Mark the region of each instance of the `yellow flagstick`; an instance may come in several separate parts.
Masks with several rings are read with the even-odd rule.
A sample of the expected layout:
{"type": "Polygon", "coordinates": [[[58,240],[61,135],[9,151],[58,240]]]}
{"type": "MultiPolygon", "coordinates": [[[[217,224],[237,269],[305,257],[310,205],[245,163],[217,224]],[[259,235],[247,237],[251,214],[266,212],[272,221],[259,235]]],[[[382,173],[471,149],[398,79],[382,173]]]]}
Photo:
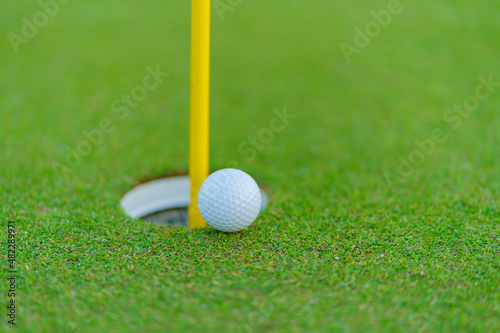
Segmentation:
{"type": "Polygon", "coordinates": [[[191,17],[191,61],[190,96],[190,125],[189,162],[189,173],[191,185],[191,200],[188,212],[188,224],[190,228],[205,227],[206,223],[199,212],[197,200],[199,189],[209,173],[209,76],[210,54],[210,0],[192,0],[191,17]]]}

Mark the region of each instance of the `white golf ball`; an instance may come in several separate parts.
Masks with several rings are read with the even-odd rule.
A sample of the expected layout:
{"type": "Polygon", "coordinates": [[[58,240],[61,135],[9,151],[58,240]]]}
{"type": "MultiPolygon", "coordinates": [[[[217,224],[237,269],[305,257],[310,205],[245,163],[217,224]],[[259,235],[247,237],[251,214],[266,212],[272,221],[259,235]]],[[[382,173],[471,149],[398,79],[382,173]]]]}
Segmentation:
{"type": "Polygon", "coordinates": [[[240,170],[234,169],[222,169],[213,173],[205,180],[200,189],[198,196],[198,204],[200,213],[209,226],[217,230],[225,232],[234,232],[242,230],[251,225],[258,216],[261,206],[261,196],[259,187],[252,177],[240,170]]]}

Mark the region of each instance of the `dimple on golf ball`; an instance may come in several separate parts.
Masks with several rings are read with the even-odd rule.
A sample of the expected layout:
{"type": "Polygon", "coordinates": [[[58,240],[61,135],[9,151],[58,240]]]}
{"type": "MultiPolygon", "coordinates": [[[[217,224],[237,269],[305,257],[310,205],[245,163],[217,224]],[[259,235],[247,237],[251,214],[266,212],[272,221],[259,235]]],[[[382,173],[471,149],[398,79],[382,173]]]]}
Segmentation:
{"type": "Polygon", "coordinates": [[[242,230],[251,225],[258,216],[261,206],[261,196],[259,187],[252,177],[240,170],[234,169],[222,169],[213,173],[205,180],[200,189],[198,196],[198,205],[200,213],[209,226],[217,230],[225,232],[234,232],[242,230]]]}

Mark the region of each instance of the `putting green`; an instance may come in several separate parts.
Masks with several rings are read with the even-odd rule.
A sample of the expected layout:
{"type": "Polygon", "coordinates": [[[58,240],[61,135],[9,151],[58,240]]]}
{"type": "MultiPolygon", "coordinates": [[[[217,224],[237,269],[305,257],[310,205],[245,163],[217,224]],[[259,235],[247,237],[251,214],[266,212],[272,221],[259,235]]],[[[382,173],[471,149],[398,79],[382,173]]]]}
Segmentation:
{"type": "MultiPolygon", "coordinates": [[[[5,314],[0,325],[7,332],[179,332],[208,331],[246,332],[361,331],[399,332],[463,331],[492,332],[500,331],[499,199],[500,95],[498,59],[500,4],[496,1],[401,1],[386,27],[376,23],[381,11],[392,8],[388,1],[248,1],[212,10],[211,170],[235,165],[253,176],[270,193],[269,209],[245,232],[227,235],[211,230],[168,229],[126,217],[119,206],[120,197],[140,180],[188,170],[189,51],[190,7],[188,1],[78,1],[62,4],[44,26],[43,10],[37,2],[24,0],[0,4],[2,40],[0,50],[1,181],[3,267],[8,269],[8,220],[16,221],[16,328],[5,314]],[[348,62],[341,48],[342,42],[357,48],[348,62]],[[36,29],[23,26],[35,17],[36,29]]],[[[11,285],[4,282],[4,296],[11,285]]]]}

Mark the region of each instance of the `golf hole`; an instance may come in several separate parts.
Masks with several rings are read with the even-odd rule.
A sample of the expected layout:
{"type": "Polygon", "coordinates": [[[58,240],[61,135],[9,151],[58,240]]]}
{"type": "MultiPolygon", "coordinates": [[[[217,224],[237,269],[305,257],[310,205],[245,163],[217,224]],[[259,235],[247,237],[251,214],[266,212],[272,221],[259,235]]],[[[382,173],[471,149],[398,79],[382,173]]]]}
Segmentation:
{"type": "MultiPolygon", "coordinates": [[[[189,176],[178,176],[159,179],[147,182],[136,187],[131,190],[124,195],[121,200],[121,205],[125,213],[132,218],[141,219],[145,221],[170,227],[188,227],[188,219],[187,208],[190,202],[190,183],[189,176]]],[[[264,191],[260,188],[262,200],[261,212],[267,207],[268,199],[264,191]]]]}

